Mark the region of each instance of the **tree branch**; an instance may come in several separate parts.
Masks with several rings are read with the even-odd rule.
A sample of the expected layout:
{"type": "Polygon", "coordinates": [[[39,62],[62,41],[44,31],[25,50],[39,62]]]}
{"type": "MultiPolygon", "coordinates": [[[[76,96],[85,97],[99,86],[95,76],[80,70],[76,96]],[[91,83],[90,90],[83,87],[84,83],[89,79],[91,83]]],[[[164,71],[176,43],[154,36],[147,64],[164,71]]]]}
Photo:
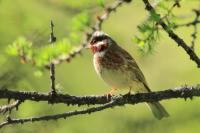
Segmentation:
{"type": "Polygon", "coordinates": [[[89,108],[80,110],[70,111],[65,113],[53,115],[47,115],[38,117],[34,117],[21,119],[11,119],[9,116],[6,121],[1,123],[0,125],[0,129],[1,128],[7,125],[16,124],[23,124],[29,122],[35,122],[42,121],[55,120],[63,118],[65,119],[69,117],[76,116],[76,115],[89,114],[100,111],[105,109],[110,108],[117,105],[119,105],[121,104],[116,101],[112,101],[112,102],[96,107],[89,108]]]}
{"type": "MultiPolygon", "coordinates": [[[[194,27],[194,32],[191,34],[192,38],[191,45],[191,49],[195,50],[194,49],[196,40],[197,39],[198,29],[197,30],[198,23],[196,23],[192,26],[194,27]]],[[[194,11],[196,16],[194,22],[198,21],[200,16],[200,10],[195,10],[194,8],[193,12],[194,11]]]]}
{"type": "Polygon", "coordinates": [[[8,105],[0,106],[0,113],[3,113],[4,114],[9,111],[10,113],[15,107],[17,111],[19,106],[22,102],[23,101],[18,100],[14,102],[13,103],[8,105]]]}
{"type": "MultiPolygon", "coordinates": [[[[106,98],[108,97],[103,95],[101,96],[93,96],[95,95],[89,96],[73,96],[66,94],[59,94],[59,93],[52,99],[52,97],[47,94],[35,92],[31,92],[13,91],[7,90],[3,89],[5,90],[0,90],[0,99],[14,99],[23,101],[27,100],[36,101],[36,102],[40,101],[44,101],[48,102],[51,101],[51,103],[62,103],[70,105],[86,105],[103,104],[107,103],[114,99],[116,99],[122,96],[114,96],[110,98],[106,98]]],[[[184,86],[182,87],[178,87],[162,91],[148,93],[144,93],[132,94],[130,95],[128,100],[127,103],[132,103],[132,104],[144,102],[151,102],[163,100],[167,99],[178,98],[189,98],[195,96],[200,96],[200,86],[194,86],[196,87],[190,86],[184,86]]],[[[125,97],[125,100],[127,100],[127,97],[125,97]]]]}
{"type": "Polygon", "coordinates": [[[18,91],[13,91],[5,89],[0,89],[0,99],[9,99],[23,100],[21,101],[28,100],[34,101],[36,102],[41,101],[45,101],[51,103],[62,103],[70,105],[87,105],[100,104],[104,104],[110,101],[106,96],[74,96],[67,94],[63,94],[57,93],[57,95],[52,99],[51,95],[50,95],[47,93],[32,92],[18,91]]]}
{"type": "MultiPolygon", "coordinates": [[[[50,65],[50,72],[51,86],[50,95],[54,96],[56,94],[55,83],[55,65],[53,64],[51,58],[50,61],[51,62],[50,65]]],[[[54,25],[52,19],[50,25],[51,30],[50,37],[50,42],[52,45],[53,47],[55,40],[56,42],[56,37],[54,35],[54,25]]]]}
{"type": "MultiPolygon", "coordinates": [[[[200,59],[197,55],[193,50],[193,49],[188,46],[190,45],[187,45],[185,41],[172,31],[162,19],[160,19],[157,23],[163,28],[166,33],[168,33],[169,37],[175,41],[178,45],[179,46],[181,46],[186,52],[190,57],[190,59],[194,61],[197,65],[198,68],[200,68],[200,59]]],[[[143,0],[144,3],[146,7],[145,9],[150,13],[153,11],[153,12],[157,14],[155,10],[151,5],[148,0],[143,0]]]]}
{"type": "Polygon", "coordinates": [[[198,32],[198,28],[197,30],[199,24],[200,24],[199,18],[200,16],[200,10],[198,9],[194,9],[192,10],[195,14],[195,16],[194,20],[191,21],[193,22],[189,22],[184,24],[177,24],[172,27],[175,29],[182,27],[186,27],[193,26],[194,30],[192,34],[191,35],[192,39],[191,44],[191,50],[192,48],[194,52],[194,49],[197,37],[198,32]]]}
{"type": "MultiPolygon", "coordinates": [[[[162,100],[166,99],[179,98],[184,98],[185,100],[188,98],[192,99],[194,95],[195,96],[200,96],[200,86],[193,87],[191,86],[186,86],[182,87],[178,87],[172,90],[172,89],[162,91],[147,93],[140,93],[133,95],[127,94],[125,95],[115,96],[105,102],[108,102],[104,104],[103,104],[105,99],[106,96],[101,96],[97,98],[97,96],[87,96],[88,98],[87,102],[85,98],[86,97],[78,97],[84,101],[81,101],[90,104],[89,99],[95,99],[97,100],[96,103],[99,104],[99,101],[103,100],[101,103],[104,105],[102,105],[98,106],[80,110],[70,111],[65,113],[52,115],[47,115],[38,117],[34,117],[21,119],[11,119],[9,116],[6,121],[1,123],[0,125],[0,129],[1,128],[7,125],[14,124],[21,124],[29,122],[46,121],[51,120],[55,120],[63,118],[65,119],[69,117],[75,116],[77,115],[95,113],[93,112],[101,111],[105,109],[110,108],[117,106],[121,106],[127,104],[135,104],[145,102],[153,102],[162,100]]],[[[77,97],[72,97],[71,101],[76,100],[77,97]]],[[[31,99],[27,99],[30,100],[35,100],[35,98],[31,99]]],[[[0,98],[3,98],[2,95],[0,98]]],[[[70,105],[69,101],[68,102],[70,105]]]]}
{"type": "Polygon", "coordinates": [[[124,0],[116,0],[113,4],[105,9],[105,13],[101,16],[97,17],[97,21],[98,20],[96,23],[94,29],[93,27],[94,31],[101,30],[103,22],[107,19],[108,19],[108,18],[112,12],[116,11],[117,8],[121,6],[124,2],[127,2],[124,0]]]}
{"type": "Polygon", "coordinates": [[[194,20],[194,21],[182,24],[173,25],[175,26],[172,28],[176,29],[180,27],[186,27],[193,26],[199,24],[200,24],[200,20],[194,20]]]}

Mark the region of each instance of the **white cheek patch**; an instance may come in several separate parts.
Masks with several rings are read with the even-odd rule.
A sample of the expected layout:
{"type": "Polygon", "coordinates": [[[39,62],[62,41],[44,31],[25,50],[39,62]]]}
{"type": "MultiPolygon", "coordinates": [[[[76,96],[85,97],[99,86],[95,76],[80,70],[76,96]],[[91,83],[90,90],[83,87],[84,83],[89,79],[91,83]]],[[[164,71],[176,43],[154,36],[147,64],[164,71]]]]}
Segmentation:
{"type": "Polygon", "coordinates": [[[94,46],[98,48],[102,46],[103,44],[104,46],[106,42],[104,41],[99,41],[101,42],[97,42],[94,46]]]}

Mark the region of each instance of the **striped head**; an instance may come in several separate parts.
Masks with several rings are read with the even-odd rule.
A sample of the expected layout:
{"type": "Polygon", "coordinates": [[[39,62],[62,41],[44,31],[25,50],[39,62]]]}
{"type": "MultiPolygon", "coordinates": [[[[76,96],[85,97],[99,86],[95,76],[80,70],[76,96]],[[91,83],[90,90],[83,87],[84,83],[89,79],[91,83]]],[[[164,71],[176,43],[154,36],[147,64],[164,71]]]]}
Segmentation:
{"type": "Polygon", "coordinates": [[[93,54],[100,53],[104,53],[110,46],[111,45],[112,45],[114,41],[113,41],[111,37],[105,33],[101,31],[95,31],[92,36],[89,43],[88,48],[90,48],[92,50],[93,54]]]}

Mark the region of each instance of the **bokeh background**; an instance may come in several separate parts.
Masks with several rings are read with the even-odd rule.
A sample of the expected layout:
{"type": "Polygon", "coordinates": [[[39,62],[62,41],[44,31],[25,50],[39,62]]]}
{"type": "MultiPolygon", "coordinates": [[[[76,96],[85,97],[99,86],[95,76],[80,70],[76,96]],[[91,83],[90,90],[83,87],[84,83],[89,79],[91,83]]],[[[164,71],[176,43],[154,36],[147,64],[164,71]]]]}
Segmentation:
{"type": "MultiPolygon", "coordinates": [[[[67,37],[71,31],[70,23],[73,16],[84,10],[88,10],[92,15],[92,20],[95,20],[96,16],[102,13],[102,8],[98,5],[96,1],[86,0],[77,0],[79,1],[68,0],[0,0],[0,71],[0,86],[4,86],[13,90],[19,90],[48,92],[50,85],[49,76],[49,72],[45,71],[40,77],[34,75],[35,68],[29,64],[21,64],[18,58],[8,56],[5,51],[6,47],[14,41],[18,36],[24,36],[35,43],[34,44],[40,46],[48,41],[50,31],[49,28],[49,21],[53,18],[55,25],[55,33],[58,40],[67,37]]],[[[56,121],[46,121],[8,126],[0,130],[3,133],[30,133],[34,132],[41,133],[47,132],[52,133],[119,133],[123,132],[128,133],[186,133],[190,132],[195,133],[200,130],[199,122],[200,118],[200,98],[194,98],[193,100],[175,99],[162,101],[162,103],[167,109],[171,117],[159,121],[154,118],[144,103],[133,106],[131,105],[110,109],[89,115],[76,116],[65,120],[63,119],[56,121]]],[[[143,72],[152,90],[162,90],[183,85],[194,85],[200,83],[200,72],[197,68],[195,63],[191,61],[186,53],[163,32],[158,44],[153,53],[142,56],[138,50],[137,46],[131,39],[138,33],[137,26],[147,18],[147,13],[144,9],[143,1],[135,0],[132,3],[124,5],[118,9],[116,13],[111,14],[110,18],[103,24],[103,31],[107,32],[124,48],[131,53],[137,61],[143,72]]],[[[105,84],[95,73],[92,62],[92,55],[90,51],[84,49],[82,56],[78,56],[69,63],[62,63],[56,67],[56,81],[61,87],[61,92],[76,95],[104,94],[110,90],[110,87],[105,84]]],[[[44,102],[36,103],[27,101],[19,107],[19,111],[13,111],[11,116],[20,118],[65,112],[79,107],[70,107],[61,104],[57,105],[49,105],[44,102]]],[[[175,9],[174,12],[181,15],[191,15],[191,9],[198,7],[198,0],[185,1],[181,5],[181,9],[175,9]]],[[[175,31],[188,43],[190,43],[193,29],[186,27],[175,31]]],[[[200,53],[199,39],[197,39],[196,51],[200,53]]],[[[0,122],[6,119],[1,113],[0,122]]],[[[111,4],[112,0],[107,0],[106,3],[111,4]]],[[[2,104],[7,103],[3,99],[2,104]]],[[[74,44],[76,47],[78,44],[74,44]]]]}

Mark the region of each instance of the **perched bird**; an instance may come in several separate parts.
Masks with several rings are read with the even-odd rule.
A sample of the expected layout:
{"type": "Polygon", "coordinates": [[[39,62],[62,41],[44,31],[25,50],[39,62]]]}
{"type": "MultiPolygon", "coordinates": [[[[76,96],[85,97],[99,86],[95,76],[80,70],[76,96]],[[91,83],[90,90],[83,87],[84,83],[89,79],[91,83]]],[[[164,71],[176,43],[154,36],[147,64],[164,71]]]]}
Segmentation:
{"type": "MultiPolygon", "coordinates": [[[[129,89],[129,94],[131,90],[132,89],[135,93],[142,92],[151,92],[151,91],[148,86],[144,76],[142,72],[138,66],[136,62],[129,53],[122,48],[108,35],[101,31],[98,31],[94,32],[89,43],[87,47],[91,49],[93,54],[93,62],[96,73],[109,85],[113,88],[111,92],[112,94],[113,90],[125,88],[129,89]]],[[[158,119],[162,119],[164,117],[168,117],[169,115],[162,105],[158,102],[151,102],[147,103],[155,117],[158,119]]]]}

